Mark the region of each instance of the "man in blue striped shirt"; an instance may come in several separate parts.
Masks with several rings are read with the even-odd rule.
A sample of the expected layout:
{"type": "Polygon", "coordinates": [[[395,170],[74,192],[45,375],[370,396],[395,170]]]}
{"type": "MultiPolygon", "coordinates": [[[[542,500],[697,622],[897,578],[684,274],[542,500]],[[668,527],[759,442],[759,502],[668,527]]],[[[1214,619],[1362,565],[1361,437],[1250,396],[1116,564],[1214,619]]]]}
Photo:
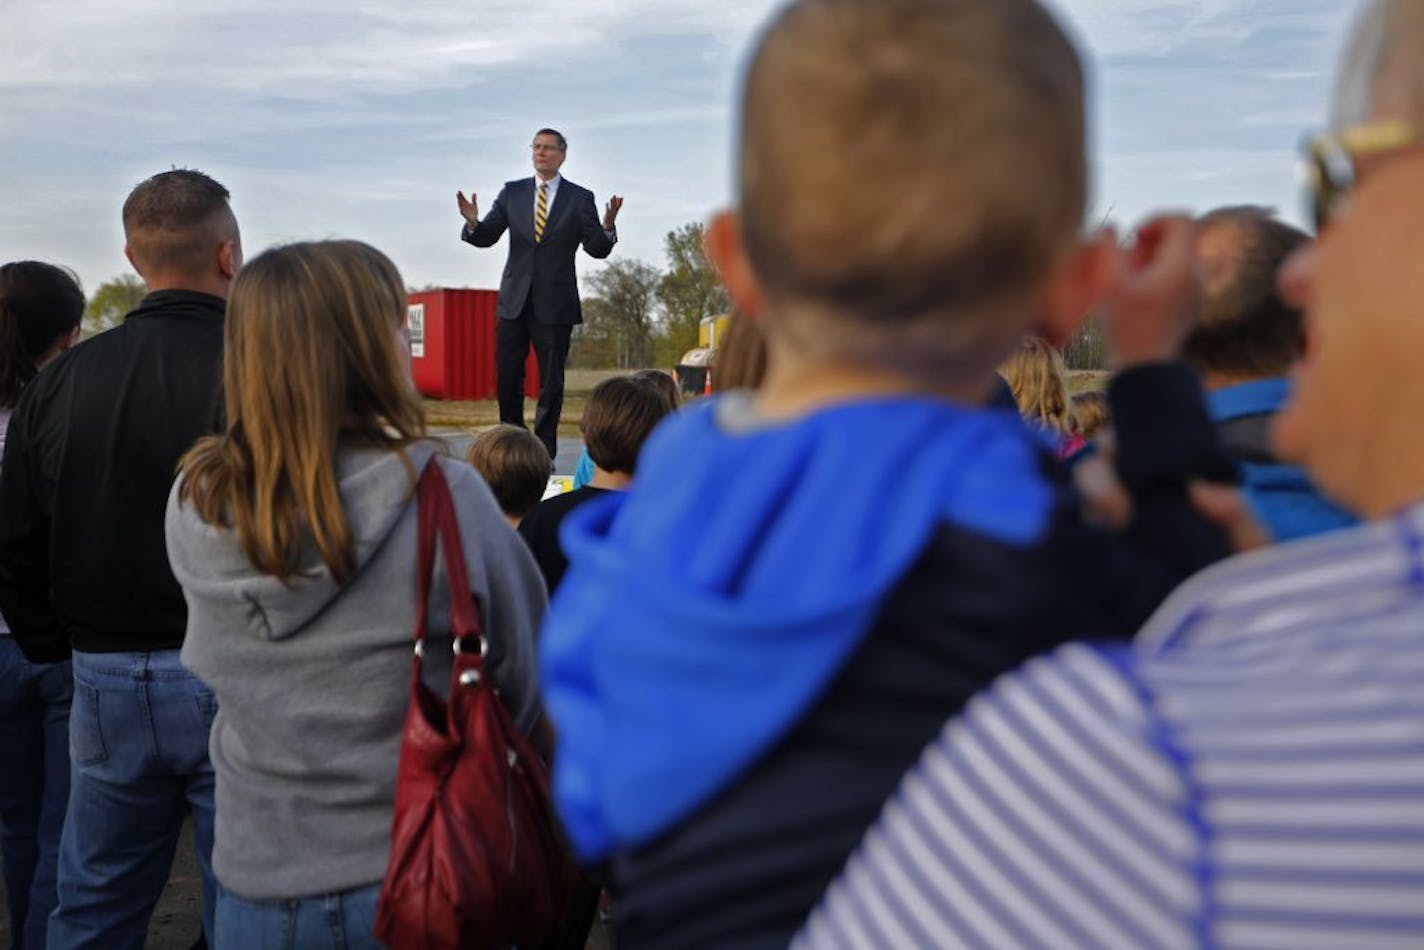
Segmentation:
{"type": "Polygon", "coordinates": [[[1424,946],[1424,490],[1424,371],[1424,226],[1424,1],[1373,0],[1358,23],[1338,86],[1333,133],[1311,144],[1320,241],[1286,263],[1282,291],[1306,309],[1311,346],[1274,436],[1283,456],[1300,459],[1326,492],[1372,520],[1357,528],[1237,558],[1204,572],[1173,595],[1131,646],[1071,645],[1001,680],[950,723],[908,776],[798,939],[801,946],[929,947],[1424,946]]]}

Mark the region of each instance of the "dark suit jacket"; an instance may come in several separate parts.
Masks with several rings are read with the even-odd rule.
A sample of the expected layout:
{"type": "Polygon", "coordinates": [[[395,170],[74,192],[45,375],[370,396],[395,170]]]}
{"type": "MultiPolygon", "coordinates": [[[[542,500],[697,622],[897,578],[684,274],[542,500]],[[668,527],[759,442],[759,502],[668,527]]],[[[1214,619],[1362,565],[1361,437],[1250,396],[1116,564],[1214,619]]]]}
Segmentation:
{"type": "Polygon", "coordinates": [[[485,217],[474,227],[464,226],[461,239],[478,247],[491,247],[507,229],[510,233],[509,252],[500,287],[497,314],[500,319],[518,319],[532,293],[534,319],[543,324],[572,325],[583,322],[574,263],[580,243],[590,256],[601,259],[610,255],[614,243],[603,229],[591,191],[561,178],[540,244],[534,242],[535,178],[507,182],[485,217]]]}

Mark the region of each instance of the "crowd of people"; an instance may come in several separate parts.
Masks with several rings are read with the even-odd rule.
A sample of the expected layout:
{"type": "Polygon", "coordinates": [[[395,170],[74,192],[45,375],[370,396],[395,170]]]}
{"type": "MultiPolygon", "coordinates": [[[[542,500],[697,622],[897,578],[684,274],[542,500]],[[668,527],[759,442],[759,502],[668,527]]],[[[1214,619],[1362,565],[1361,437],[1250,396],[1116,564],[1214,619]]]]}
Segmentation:
{"type": "Polygon", "coordinates": [[[287,244],[245,260],[227,189],[201,171],[167,170],[137,185],[122,207],[126,253],[149,293],[120,326],[75,346],[85,297],[63,268],[25,260],[0,266],[0,839],[11,925],[17,947],[141,947],[186,814],[202,874],[204,940],[227,947],[378,947],[410,693],[411,630],[426,630],[417,677],[443,696],[463,648],[450,623],[453,589],[469,586],[500,705],[551,768],[552,824],[583,873],[539,947],[581,947],[601,906],[628,947],[1409,946],[1424,940],[1424,712],[1416,686],[1424,658],[1424,459],[1413,460],[1424,289],[1411,262],[1424,237],[1424,3],[1366,0],[1342,62],[1331,130],[1308,144],[1315,238],[1252,206],[1154,218],[1128,236],[1084,232],[1088,171],[1083,60],[1055,17],[1035,0],[790,0],[756,41],[740,98],[738,205],[709,222],[706,248],[737,311],[716,371],[720,395],[685,405],[665,372],[618,376],[593,389],[580,421],[588,458],[575,491],[541,501],[551,470],[548,434],[506,424],[478,435],[462,461],[429,434],[410,374],[402,276],[380,251],[353,240],[287,244]],[[415,485],[432,468],[447,482],[464,559],[437,571],[424,604],[416,575],[429,525],[415,485]],[[1091,314],[1104,329],[1114,372],[1104,391],[1073,394],[1058,351],[1091,314]]]}

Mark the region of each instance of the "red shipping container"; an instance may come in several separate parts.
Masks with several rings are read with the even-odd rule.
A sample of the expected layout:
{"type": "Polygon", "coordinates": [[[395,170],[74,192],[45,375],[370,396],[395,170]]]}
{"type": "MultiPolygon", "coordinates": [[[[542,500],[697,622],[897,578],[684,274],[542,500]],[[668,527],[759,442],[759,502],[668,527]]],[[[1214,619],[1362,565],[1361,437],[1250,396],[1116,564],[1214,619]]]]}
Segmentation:
{"type": "MultiPolygon", "coordinates": [[[[419,391],[429,397],[446,400],[496,399],[495,344],[497,292],[489,290],[439,289],[413,294],[408,297],[407,327],[410,333],[413,377],[419,391]]],[[[537,362],[531,348],[526,361],[525,396],[537,399],[539,385],[537,362]]]]}

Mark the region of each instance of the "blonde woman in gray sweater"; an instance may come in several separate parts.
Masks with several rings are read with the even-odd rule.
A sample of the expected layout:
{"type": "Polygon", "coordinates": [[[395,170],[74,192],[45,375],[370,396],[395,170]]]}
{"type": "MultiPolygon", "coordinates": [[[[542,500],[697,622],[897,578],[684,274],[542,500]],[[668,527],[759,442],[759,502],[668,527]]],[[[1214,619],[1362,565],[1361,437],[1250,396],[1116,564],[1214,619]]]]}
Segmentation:
{"type": "MultiPolygon", "coordinates": [[[[167,511],[167,550],[190,609],[182,662],[211,687],[220,702],[210,744],[218,789],[213,867],[220,887],[216,917],[217,947],[375,947],[373,915],[388,856],[415,613],[416,475],[439,448],[425,439],[422,406],[409,378],[403,282],[389,259],[357,241],[277,247],[246,265],[232,285],[225,334],[225,432],[199,442],[184,460],[167,511]]],[[[520,727],[530,732],[538,719],[533,635],[547,599],[537,568],[473,468],[441,457],[460,525],[471,585],[484,616],[500,693],[520,727]]],[[[427,648],[429,682],[442,694],[448,688],[449,652],[427,648]]],[[[441,624],[448,615],[449,582],[437,571],[431,618],[441,624]]]]}

